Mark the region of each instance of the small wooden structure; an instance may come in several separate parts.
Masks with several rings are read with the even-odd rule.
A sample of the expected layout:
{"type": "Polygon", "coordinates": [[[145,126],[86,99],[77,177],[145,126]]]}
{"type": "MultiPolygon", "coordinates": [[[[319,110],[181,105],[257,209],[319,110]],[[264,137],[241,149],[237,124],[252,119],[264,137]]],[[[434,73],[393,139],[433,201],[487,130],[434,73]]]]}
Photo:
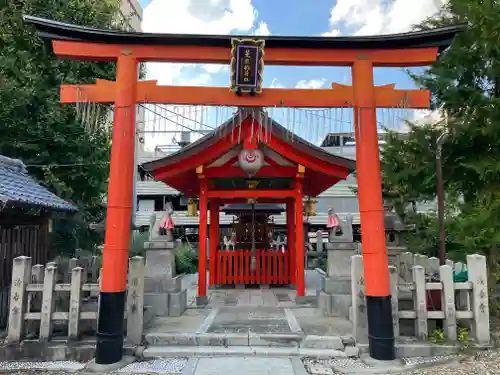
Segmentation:
{"type": "MultiPolygon", "coordinates": [[[[156,180],[164,182],[187,196],[200,198],[199,291],[199,297],[205,297],[207,288],[206,270],[209,269],[208,285],[235,284],[296,284],[298,296],[305,296],[304,275],[304,249],[303,196],[314,197],[346,177],[355,169],[355,161],[328,153],[298,137],[273,120],[261,109],[240,109],[235,115],[217,129],[196,142],[187,146],[180,152],[142,165],[143,169],[153,175],[156,180]],[[248,202],[262,204],[282,204],[286,206],[288,248],[284,251],[276,251],[263,241],[267,234],[263,232],[259,241],[255,241],[252,249],[243,238],[243,243],[235,246],[236,252],[220,248],[219,216],[221,205],[248,202]],[[207,245],[203,238],[210,237],[210,249],[217,248],[216,255],[211,257],[207,268],[207,245]],[[210,234],[208,237],[208,213],[210,209],[210,234]],[[266,125],[260,125],[265,118],[266,125]]],[[[243,221],[235,228],[240,231],[248,229],[248,222],[243,221]]],[[[259,231],[268,232],[267,223],[257,223],[259,231]]]]}
{"type": "Polygon", "coordinates": [[[285,210],[281,205],[261,203],[259,204],[227,204],[220,211],[225,213],[235,215],[236,219],[231,230],[235,238],[234,250],[218,248],[215,255],[215,265],[213,270],[215,274],[215,280],[211,278],[211,286],[213,281],[217,285],[242,285],[277,284],[281,285],[290,283],[290,255],[288,249],[284,247],[279,249],[271,243],[273,236],[273,226],[269,220],[271,215],[281,214],[285,210]],[[251,268],[252,256],[255,260],[255,270],[251,268]]]}
{"type": "Polygon", "coordinates": [[[28,174],[22,161],[0,155],[0,329],[5,327],[7,323],[8,301],[8,296],[11,283],[12,267],[14,258],[21,256],[30,256],[35,264],[45,264],[50,258],[49,247],[50,217],[53,212],[75,212],[76,208],[55,195],[34,181],[28,174]]]}
{"type": "Polygon", "coordinates": [[[285,211],[282,206],[275,204],[256,203],[258,204],[226,204],[221,210],[223,213],[236,216],[236,220],[234,221],[231,229],[236,237],[235,249],[251,249],[253,244],[259,248],[269,247],[270,243],[270,237],[273,233],[273,225],[269,218],[273,215],[278,215],[285,211]]]}

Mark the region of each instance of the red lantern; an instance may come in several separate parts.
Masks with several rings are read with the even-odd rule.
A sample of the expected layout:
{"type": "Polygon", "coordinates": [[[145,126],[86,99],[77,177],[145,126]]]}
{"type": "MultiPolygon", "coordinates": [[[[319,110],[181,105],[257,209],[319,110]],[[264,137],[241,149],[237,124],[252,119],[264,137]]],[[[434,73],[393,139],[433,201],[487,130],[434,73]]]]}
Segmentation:
{"type": "Polygon", "coordinates": [[[264,155],[262,151],[258,148],[254,149],[245,149],[247,148],[241,150],[238,159],[240,167],[244,171],[251,177],[253,176],[260,170],[264,163],[264,155]]]}

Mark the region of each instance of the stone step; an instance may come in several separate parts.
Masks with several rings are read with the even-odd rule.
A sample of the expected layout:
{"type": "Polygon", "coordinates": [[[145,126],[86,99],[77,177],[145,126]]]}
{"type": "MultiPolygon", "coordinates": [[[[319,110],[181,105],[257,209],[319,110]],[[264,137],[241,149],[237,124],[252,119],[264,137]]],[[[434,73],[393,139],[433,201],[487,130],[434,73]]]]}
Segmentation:
{"type": "Polygon", "coordinates": [[[175,357],[226,357],[241,356],[264,357],[304,357],[327,358],[345,358],[349,356],[345,351],[332,349],[318,349],[294,347],[271,347],[257,346],[253,347],[249,346],[232,346],[228,347],[220,346],[177,346],[148,346],[142,353],[143,359],[149,359],[175,357]]]}
{"type": "Polygon", "coordinates": [[[150,333],[145,336],[145,341],[149,347],[159,346],[164,347],[227,347],[276,348],[334,350],[346,352],[348,356],[357,356],[359,351],[355,345],[355,341],[350,337],[305,335],[302,333],[265,333],[261,334],[249,332],[250,333],[150,333]]]}

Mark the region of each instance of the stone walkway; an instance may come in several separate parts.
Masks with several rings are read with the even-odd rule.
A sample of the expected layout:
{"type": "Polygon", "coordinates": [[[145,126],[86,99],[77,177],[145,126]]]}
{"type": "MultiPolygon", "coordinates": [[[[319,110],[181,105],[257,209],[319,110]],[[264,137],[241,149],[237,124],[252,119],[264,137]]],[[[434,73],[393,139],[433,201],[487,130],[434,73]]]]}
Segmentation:
{"type": "Polygon", "coordinates": [[[187,309],[182,317],[156,317],[146,330],[144,334],[175,333],[229,333],[277,333],[281,334],[296,333],[301,333],[305,335],[334,336],[350,336],[352,332],[352,325],[349,320],[336,317],[326,317],[321,314],[313,307],[288,308],[267,306],[241,305],[237,306],[228,306],[215,308],[187,309]]]}
{"type": "MultiPolygon", "coordinates": [[[[210,308],[233,306],[255,306],[284,307],[291,308],[296,306],[295,302],[296,292],[294,289],[286,288],[274,288],[270,289],[212,289],[208,291],[209,305],[210,308]]],[[[196,301],[197,289],[192,287],[188,291],[188,307],[196,307],[196,301]]],[[[308,290],[307,295],[312,297],[315,296],[315,290],[308,290]]]]}

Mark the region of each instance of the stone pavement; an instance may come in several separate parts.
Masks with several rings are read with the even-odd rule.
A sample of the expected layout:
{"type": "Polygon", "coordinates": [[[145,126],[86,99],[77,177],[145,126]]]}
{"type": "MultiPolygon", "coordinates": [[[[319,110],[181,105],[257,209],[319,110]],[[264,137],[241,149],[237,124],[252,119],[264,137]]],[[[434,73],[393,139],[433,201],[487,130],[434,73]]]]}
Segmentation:
{"type": "Polygon", "coordinates": [[[182,317],[156,317],[145,331],[146,335],[150,335],[166,333],[195,333],[199,334],[214,333],[225,333],[229,334],[240,333],[254,333],[258,334],[271,333],[283,334],[298,333],[305,335],[332,336],[352,336],[352,323],[346,319],[335,317],[325,317],[314,307],[289,308],[266,306],[239,305],[235,306],[197,309],[193,308],[187,309],[182,317]]]}
{"type": "MultiPolygon", "coordinates": [[[[284,287],[283,288],[261,289],[210,289],[207,294],[209,302],[207,306],[213,308],[227,306],[252,306],[295,307],[296,290],[284,287]]],[[[187,292],[187,307],[196,307],[196,301],[197,289],[192,286],[187,292]]],[[[316,291],[309,289],[306,294],[311,297],[313,303],[316,291]]]]}
{"type": "MultiPolygon", "coordinates": [[[[233,358],[219,358],[215,359],[207,358],[201,358],[193,361],[194,371],[192,375],[224,375],[228,374],[251,375],[307,375],[300,359],[278,358],[231,357],[233,358]]],[[[191,370],[187,368],[183,375],[191,375],[187,372],[191,370]]]]}

